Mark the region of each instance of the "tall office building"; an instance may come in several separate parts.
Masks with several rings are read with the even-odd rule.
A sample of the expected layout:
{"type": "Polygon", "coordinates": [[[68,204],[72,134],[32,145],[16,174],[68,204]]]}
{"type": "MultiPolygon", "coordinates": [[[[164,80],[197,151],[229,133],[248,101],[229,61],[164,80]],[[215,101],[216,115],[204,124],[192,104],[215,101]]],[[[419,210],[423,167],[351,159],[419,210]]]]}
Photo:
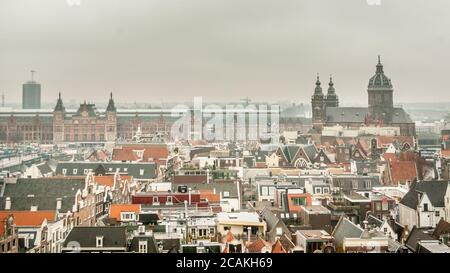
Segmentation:
{"type": "Polygon", "coordinates": [[[32,79],[26,83],[23,84],[22,109],[40,109],[41,107],[41,85],[38,83],[34,81],[34,75],[35,71],[31,71],[32,75],[32,79]]]}

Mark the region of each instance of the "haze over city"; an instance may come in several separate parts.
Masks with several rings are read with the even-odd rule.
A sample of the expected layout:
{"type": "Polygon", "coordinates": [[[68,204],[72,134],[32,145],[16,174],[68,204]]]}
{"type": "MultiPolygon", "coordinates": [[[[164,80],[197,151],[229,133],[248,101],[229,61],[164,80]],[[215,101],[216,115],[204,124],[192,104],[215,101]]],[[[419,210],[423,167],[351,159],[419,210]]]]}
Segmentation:
{"type": "Polygon", "coordinates": [[[174,0],[130,1],[108,0],[81,0],[78,5],[70,5],[71,1],[61,0],[1,0],[0,5],[0,92],[4,92],[7,103],[20,103],[22,83],[30,79],[30,70],[37,70],[36,80],[42,84],[42,101],[54,103],[60,90],[66,100],[106,102],[111,90],[117,102],[147,101],[154,104],[163,101],[192,101],[193,96],[202,96],[205,101],[239,100],[247,96],[257,101],[287,100],[299,103],[309,103],[314,87],[316,74],[320,73],[324,86],[328,81],[329,74],[333,74],[337,93],[345,104],[366,104],[368,81],[375,71],[377,55],[381,55],[387,76],[393,80],[395,102],[425,102],[450,101],[450,93],[447,89],[448,83],[450,37],[447,33],[450,23],[447,12],[450,8],[450,1],[434,0],[432,6],[428,1],[412,0],[381,1],[381,5],[370,5],[364,0],[337,1],[333,0],[196,0],[188,1],[174,0]]]}

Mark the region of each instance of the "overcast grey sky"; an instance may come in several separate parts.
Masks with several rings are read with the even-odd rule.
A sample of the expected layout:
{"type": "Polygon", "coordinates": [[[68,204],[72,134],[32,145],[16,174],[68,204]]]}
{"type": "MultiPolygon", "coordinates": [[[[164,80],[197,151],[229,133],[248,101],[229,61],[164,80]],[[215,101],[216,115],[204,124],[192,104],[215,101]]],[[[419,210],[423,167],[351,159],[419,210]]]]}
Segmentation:
{"type": "Polygon", "coordinates": [[[369,78],[374,74],[378,54],[381,54],[387,76],[393,80],[396,102],[450,101],[450,52],[450,0],[381,0],[381,6],[371,6],[364,0],[79,0],[82,4],[72,6],[67,3],[75,0],[0,0],[0,92],[5,92],[7,101],[21,102],[21,84],[30,78],[30,69],[39,71],[36,77],[43,86],[43,101],[54,101],[60,90],[65,100],[106,101],[111,90],[118,101],[191,101],[194,95],[203,96],[205,100],[237,100],[247,96],[259,100],[288,100],[294,102],[309,102],[314,89],[315,75],[319,72],[322,76],[322,82],[326,84],[330,73],[334,75],[336,91],[345,104],[367,103],[366,90],[369,78]]]}

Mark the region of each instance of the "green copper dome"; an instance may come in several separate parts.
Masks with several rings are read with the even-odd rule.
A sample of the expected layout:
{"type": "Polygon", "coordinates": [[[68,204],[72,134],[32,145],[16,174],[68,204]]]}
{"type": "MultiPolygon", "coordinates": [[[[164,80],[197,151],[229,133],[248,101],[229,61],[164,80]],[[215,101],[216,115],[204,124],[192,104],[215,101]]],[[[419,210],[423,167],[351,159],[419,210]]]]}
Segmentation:
{"type": "Polygon", "coordinates": [[[392,89],[393,87],[390,79],[385,75],[383,70],[383,66],[379,56],[378,61],[378,63],[376,67],[376,73],[369,81],[369,87],[368,85],[369,90],[372,89],[392,89]]]}

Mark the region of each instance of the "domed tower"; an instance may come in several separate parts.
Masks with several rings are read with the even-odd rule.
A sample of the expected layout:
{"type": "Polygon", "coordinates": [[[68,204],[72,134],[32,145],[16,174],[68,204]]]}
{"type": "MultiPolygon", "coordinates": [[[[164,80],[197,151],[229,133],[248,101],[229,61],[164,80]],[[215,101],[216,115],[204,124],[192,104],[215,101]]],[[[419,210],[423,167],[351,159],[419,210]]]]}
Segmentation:
{"type": "Polygon", "coordinates": [[[339,100],[335,90],[333,81],[332,76],[330,76],[329,89],[328,87],[327,95],[325,100],[326,104],[326,107],[338,107],[339,105],[339,100]]]}
{"type": "Polygon", "coordinates": [[[115,141],[117,136],[117,110],[114,103],[113,96],[112,92],[110,93],[110,97],[106,111],[106,119],[107,117],[106,124],[106,128],[105,141],[115,141]]]}
{"type": "Polygon", "coordinates": [[[65,113],[66,113],[61,96],[61,92],[59,94],[56,105],[53,112],[53,141],[56,143],[63,142],[64,140],[64,127],[65,113]]]}
{"type": "Polygon", "coordinates": [[[314,93],[311,100],[312,110],[312,116],[313,128],[317,130],[321,130],[325,121],[326,114],[325,111],[325,106],[326,108],[324,94],[323,94],[320,80],[319,75],[317,76],[316,87],[314,93]]]}
{"type": "Polygon", "coordinates": [[[382,122],[383,123],[388,123],[392,122],[392,117],[394,108],[393,101],[393,86],[390,79],[384,74],[383,66],[381,62],[380,56],[378,56],[378,63],[376,67],[376,74],[369,80],[368,91],[368,98],[369,110],[373,118],[382,122]]]}

